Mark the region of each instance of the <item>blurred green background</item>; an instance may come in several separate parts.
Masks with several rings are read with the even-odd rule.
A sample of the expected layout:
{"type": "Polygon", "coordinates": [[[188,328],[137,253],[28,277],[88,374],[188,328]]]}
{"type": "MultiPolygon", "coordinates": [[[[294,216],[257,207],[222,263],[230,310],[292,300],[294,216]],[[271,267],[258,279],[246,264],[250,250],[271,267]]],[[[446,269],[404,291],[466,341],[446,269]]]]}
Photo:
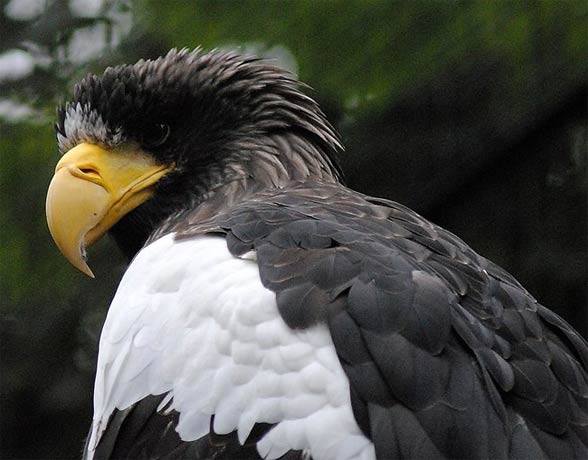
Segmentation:
{"type": "Polygon", "coordinates": [[[89,71],[101,72],[106,66],[158,56],[172,47],[227,47],[275,58],[314,88],[311,92],[340,131],[348,149],[341,160],[351,188],[402,202],[462,237],[478,251],[510,271],[544,304],[556,311],[587,335],[587,250],[588,132],[586,111],[588,58],[588,1],[481,2],[435,1],[203,1],[13,0],[0,2],[0,373],[0,458],[78,458],[91,420],[91,399],[98,335],[109,303],[126,264],[108,238],[91,250],[90,259],[97,280],[89,280],[69,266],[53,245],[44,220],[44,198],[58,155],[52,126],[56,103],[69,96],[73,83],[89,71]]]}

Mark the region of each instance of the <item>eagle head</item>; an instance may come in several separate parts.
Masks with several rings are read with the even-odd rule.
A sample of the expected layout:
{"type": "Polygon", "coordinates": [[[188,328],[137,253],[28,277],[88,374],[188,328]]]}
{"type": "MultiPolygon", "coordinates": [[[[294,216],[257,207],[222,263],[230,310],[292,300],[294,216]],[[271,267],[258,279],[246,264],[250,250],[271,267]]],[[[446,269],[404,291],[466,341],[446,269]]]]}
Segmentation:
{"type": "Polygon", "coordinates": [[[101,76],[90,74],[75,86],[73,99],[58,108],[57,139],[62,155],[48,190],[46,209],[49,228],[58,247],[71,263],[89,276],[93,276],[86,262],[86,248],[109,231],[127,256],[132,257],[144,244],[152,233],[174,217],[208,203],[207,212],[231,205],[252,191],[270,187],[285,187],[289,182],[306,180],[337,181],[342,177],[335,158],[341,147],[337,135],[315,102],[301,91],[301,84],[288,72],[261,59],[224,51],[203,52],[172,49],[167,55],[154,60],[141,60],[134,64],[107,68],[101,76]]]}

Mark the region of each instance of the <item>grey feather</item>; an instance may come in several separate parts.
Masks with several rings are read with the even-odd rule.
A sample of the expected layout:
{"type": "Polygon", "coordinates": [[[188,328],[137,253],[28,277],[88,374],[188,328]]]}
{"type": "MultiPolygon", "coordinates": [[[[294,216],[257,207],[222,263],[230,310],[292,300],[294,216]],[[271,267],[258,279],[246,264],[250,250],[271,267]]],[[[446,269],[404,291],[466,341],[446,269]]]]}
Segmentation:
{"type": "Polygon", "coordinates": [[[583,339],[557,316],[537,303],[508,273],[477,254],[456,237],[395,202],[370,198],[335,184],[291,182],[285,190],[260,191],[231,209],[219,209],[217,215],[195,225],[177,225],[178,239],[216,230],[226,233],[229,250],[237,254],[248,248],[256,249],[262,282],[276,293],[280,312],[290,327],[303,328],[322,321],[328,324],[340,359],[351,385],[352,406],[360,427],[373,441],[379,458],[527,458],[530,451],[537,459],[563,453],[576,459],[588,455],[586,436],[588,346],[583,339]]]}

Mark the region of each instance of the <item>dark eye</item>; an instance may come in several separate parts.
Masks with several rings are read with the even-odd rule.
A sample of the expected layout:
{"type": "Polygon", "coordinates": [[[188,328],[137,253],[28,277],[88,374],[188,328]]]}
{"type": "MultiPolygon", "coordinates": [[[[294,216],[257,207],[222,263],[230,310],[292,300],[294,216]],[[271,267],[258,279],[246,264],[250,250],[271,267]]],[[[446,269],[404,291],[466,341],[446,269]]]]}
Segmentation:
{"type": "Polygon", "coordinates": [[[158,147],[165,143],[170,133],[170,128],[168,124],[162,123],[156,123],[145,128],[143,135],[142,142],[145,147],[152,148],[158,147]]]}

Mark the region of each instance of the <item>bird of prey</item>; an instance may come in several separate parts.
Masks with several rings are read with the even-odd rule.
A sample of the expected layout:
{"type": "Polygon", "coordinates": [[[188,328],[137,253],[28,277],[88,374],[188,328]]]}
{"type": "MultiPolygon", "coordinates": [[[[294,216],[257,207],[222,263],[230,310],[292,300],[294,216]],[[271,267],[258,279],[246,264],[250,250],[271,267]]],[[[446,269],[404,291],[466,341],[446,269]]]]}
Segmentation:
{"type": "Polygon", "coordinates": [[[58,247],[71,263],[90,276],[85,248],[109,232],[131,262],[114,297],[101,334],[94,395],[94,418],[84,449],[85,459],[289,459],[339,460],[352,459],[588,459],[588,344],[567,322],[536,301],[511,275],[467,246],[462,240],[398,203],[361,194],[344,186],[336,158],[342,149],[338,135],[295,76],[264,60],[228,51],[173,50],[163,57],[106,69],[102,76],[88,75],[75,88],[72,99],[58,109],[57,138],[62,155],[47,193],[48,226],[58,247]]]}

